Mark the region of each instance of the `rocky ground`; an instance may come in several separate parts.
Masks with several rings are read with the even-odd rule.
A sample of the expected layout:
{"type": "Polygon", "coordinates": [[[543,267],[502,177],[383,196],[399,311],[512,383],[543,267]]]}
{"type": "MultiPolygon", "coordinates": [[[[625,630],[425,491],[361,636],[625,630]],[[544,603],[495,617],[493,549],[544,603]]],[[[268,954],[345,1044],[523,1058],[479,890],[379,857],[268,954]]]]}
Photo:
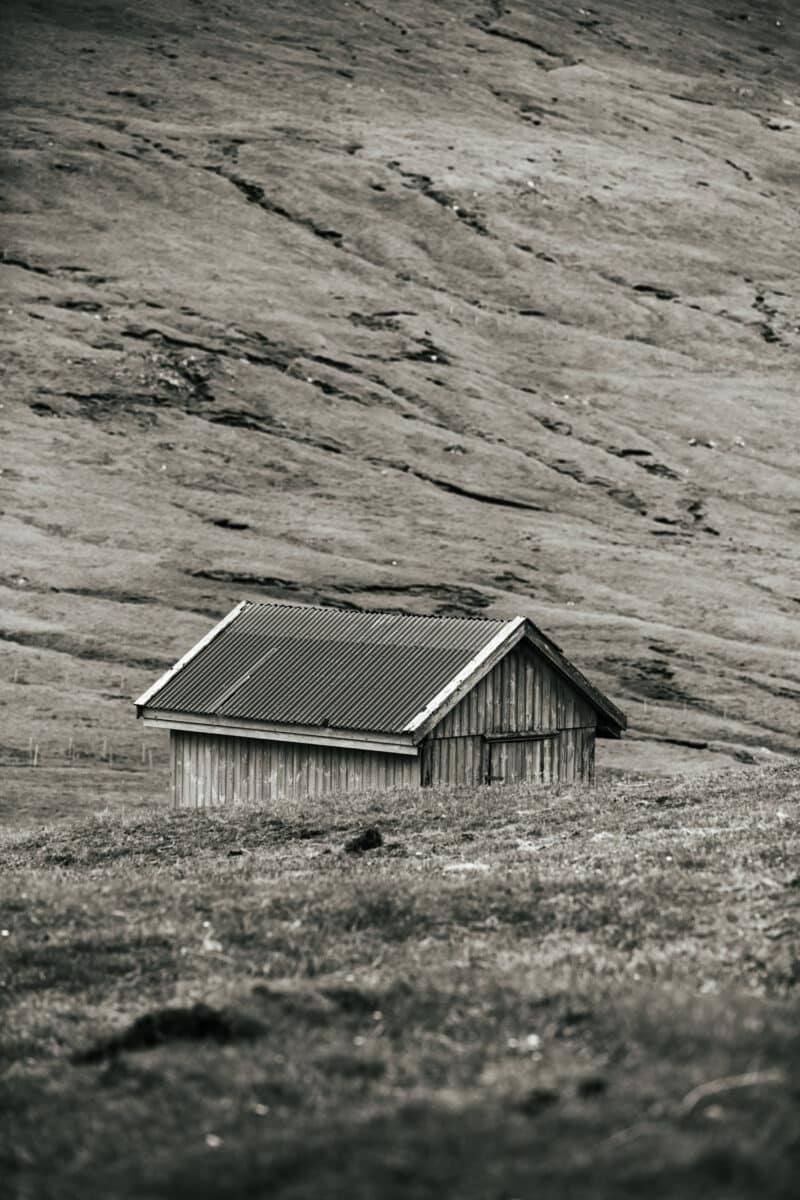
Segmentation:
{"type": "Polygon", "coordinates": [[[129,700],[239,598],[262,596],[443,613],[529,614],[630,714],[631,739],[602,747],[601,765],[667,771],[797,751],[800,685],[796,356],[800,340],[796,206],[800,136],[800,20],[788,0],[566,3],[274,2],[9,3],[4,6],[4,396],[1,414],[3,756],[6,763],[145,765],[164,748],[134,724],[129,700]]]}

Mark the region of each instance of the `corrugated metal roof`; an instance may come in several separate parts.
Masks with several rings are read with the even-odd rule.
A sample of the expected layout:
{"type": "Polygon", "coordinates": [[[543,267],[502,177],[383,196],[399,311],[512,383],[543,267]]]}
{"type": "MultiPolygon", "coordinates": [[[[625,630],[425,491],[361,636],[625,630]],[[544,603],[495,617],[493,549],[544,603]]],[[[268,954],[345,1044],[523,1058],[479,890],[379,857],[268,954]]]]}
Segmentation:
{"type": "Polygon", "coordinates": [[[425,617],[394,613],[357,612],[316,606],[250,603],[195,656],[147,699],[148,707],[168,711],[325,728],[355,729],[389,733],[398,732],[509,623],[483,618],[425,617]]]}

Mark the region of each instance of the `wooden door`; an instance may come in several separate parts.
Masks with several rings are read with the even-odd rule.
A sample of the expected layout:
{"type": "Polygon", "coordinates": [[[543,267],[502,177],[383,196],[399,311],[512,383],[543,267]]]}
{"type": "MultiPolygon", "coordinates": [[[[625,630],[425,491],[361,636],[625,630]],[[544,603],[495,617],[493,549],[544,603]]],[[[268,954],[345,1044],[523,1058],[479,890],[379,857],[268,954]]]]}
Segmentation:
{"type": "Polygon", "coordinates": [[[546,751],[545,744],[553,738],[544,739],[540,737],[517,737],[506,739],[493,738],[489,743],[489,767],[488,782],[496,783],[536,782],[542,778],[546,751]]]}
{"type": "Polygon", "coordinates": [[[490,742],[490,759],[489,782],[494,783],[513,783],[525,780],[527,768],[525,750],[526,743],[518,740],[512,740],[506,741],[499,740],[490,742]]]}

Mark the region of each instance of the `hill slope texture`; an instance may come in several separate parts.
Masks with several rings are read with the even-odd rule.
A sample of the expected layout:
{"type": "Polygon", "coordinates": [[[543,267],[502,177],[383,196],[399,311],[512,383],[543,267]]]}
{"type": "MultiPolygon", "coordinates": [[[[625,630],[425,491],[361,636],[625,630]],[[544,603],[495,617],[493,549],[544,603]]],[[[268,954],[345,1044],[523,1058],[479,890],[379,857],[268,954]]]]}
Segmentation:
{"type": "Polygon", "coordinates": [[[4,620],[5,760],[22,761],[36,743],[45,763],[72,757],[141,761],[147,748],[126,701],[239,599],[258,595],[429,612],[532,616],[630,716],[634,740],[604,761],[635,766],[645,738],[669,737],[709,744],[708,760],[799,749],[795,704],[800,691],[797,444],[796,357],[800,339],[796,202],[800,153],[800,23],[790,3],[549,3],[361,2],[9,3],[4,8],[5,403],[0,411],[4,620]]]}

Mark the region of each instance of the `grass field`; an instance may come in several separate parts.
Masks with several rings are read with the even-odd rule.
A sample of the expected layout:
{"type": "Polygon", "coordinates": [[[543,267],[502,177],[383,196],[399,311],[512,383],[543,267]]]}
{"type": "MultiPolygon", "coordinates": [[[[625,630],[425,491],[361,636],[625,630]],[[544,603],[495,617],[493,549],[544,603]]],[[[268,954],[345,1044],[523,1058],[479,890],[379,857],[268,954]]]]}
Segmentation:
{"type": "Polygon", "coordinates": [[[511,1200],[515,1197],[793,1196],[800,1153],[798,787],[796,769],[781,767],[674,780],[620,781],[554,793],[521,788],[344,797],[332,804],[196,813],[126,809],[28,832],[6,832],[0,842],[2,998],[1,1177],[14,1200],[145,1198],[457,1197],[461,1200],[511,1200]],[[370,825],[381,829],[384,845],[361,855],[344,851],[347,838],[370,825]]]}
{"type": "Polygon", "coordinates": [[[169,792],[169,771],[161,762],[152,768],[130,769],[93,764],[85,767],[39,767],[35,769],[18,765],[0,765],[0,829],[10,832],[45,825],[52,827],[60,826],[110,810],[123,819],[137,811],[151,811],[154,805],[163,804],[169,792]]]}

